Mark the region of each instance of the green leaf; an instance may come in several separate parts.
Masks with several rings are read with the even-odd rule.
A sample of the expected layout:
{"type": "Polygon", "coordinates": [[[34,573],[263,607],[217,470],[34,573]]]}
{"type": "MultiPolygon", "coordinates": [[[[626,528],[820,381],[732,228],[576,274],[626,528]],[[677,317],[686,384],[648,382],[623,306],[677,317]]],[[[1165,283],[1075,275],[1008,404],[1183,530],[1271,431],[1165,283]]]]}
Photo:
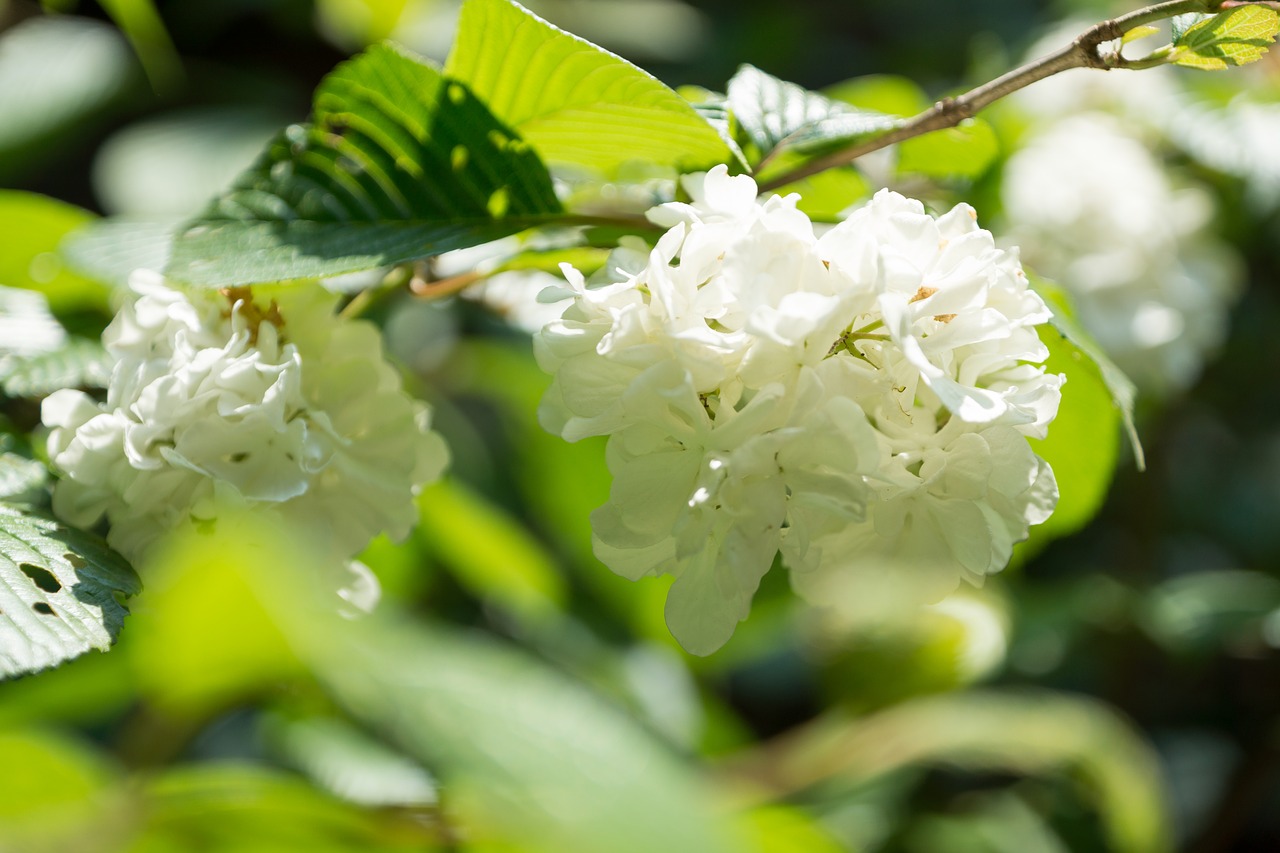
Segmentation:
{"type": "Polygon", "coordinates": [[[129,565],[95,536],[68,527],[36,510],[0,503],[0,678],[47,668],[92,649],[106,650],[113,643],[127,612],[116,596],[131,596],[140,590],[140,583],[129,565]]]}
{"type": "MultiPolygon", "coordinates": [[[[714,852],[731,850],[702,780],[679,758],[613,704],[541,661],[468,632],[432,628],[399,614],[388,601],[362,619],[342,619],[336,612],[337,599],[316,582],[317,557],[305,540],[259,518],[227,516],[208,532],[184,531],[168,556],[153,565],[166,576],[152,580],[150,609],[170,622],[172,631],[152,637],[130,627],[129,643],[161,646],[179,640],[191,648],[210,647],[211,660],[230,666],[238,661],[218,658],[221,645],[242,644],[243,616],[230,631],[222,605],[230,600],[250,620],[249,631],[272,645],[258,655],[294,654],[347,712],[439,776],[448,795],[451,815],[467,834],[506,841],[521,850],[567,853],[648,853],[655,850],[714,852]],[[211,607],[209,597],[221,584],[228,590],[211,607]],[[163,589],[173,593],[161,602],[153,594],[163,589]],[[181,617],[168,616],[180,604],[181,617]]],[[[240,665],[254,665],[253,647],[247,644],[240,665]]],[[[205,673],[170,670],[177,678],[203,678],[205,673]]],[[[238,671],[228,666],[222,675],[236,678],[238,671]]]]}
{"type": "Polygon", "coordinates": [[[1175,45],[1184,39],[1187,32],[1194,27],[1213,18],[1213,15],[1204,13],[1189,13],[1173,16],[1170,20],[1172,41],[1175,45]]]}
{"type": "Polygon", "coordinates": [[[478,597],[501,605],[520,617],[534,620],[559,611],[566,597],[565,583],[554,561],[542,545],[512,517],[457,482],[444,481],[424,489],[418,499],[420,524],[418,532],[424,546],[439,557],[461,584],[478,597]]]}
{"type": "Polygon", "coordinates": [[[638,67],[586,41],[554,27],[510,0],[466,0],[462,8],[455,45],[446,65],[446,74],[469,85],[497,116],[522,135],[551,164],[589,168],[608,174],[630,160],[650,161],[688,172],[727,162],[734,156],[717,131],[674,91],[638,67]]]}
{"type": "Polygon", "coordinates": [[[106,110],[123,92],[132,73],[133,61],[120,33],[103,23],[67,16],[30,18],[0,34],[0,117],[0,180],[20,179],[35,161],[48,159],[58,147],[64,131],[75,128],[74,136],[83,136],[85,122],[106,110]]]}
{"type": "Polygon", "coordinates": [[[28,500],[46,484],[49,476],[48,470],[42,463],[11,452],[1,452],[0,457],[0,500],[19,502],[28,500]]]}
{"type": "Polygon", "coordinates": [[[895,118],[876,112],[857,109],[777,78],[749,65],[743,65],[728,83],[728,102],[732,114],[758,153],[757,161],[770,159],[783,148],[836,145],[876,131],[893,127],[895,118]]]}
{"type": "Polygon", "coordinates": [[[1122,44],[1126,44],[1159,34],[1159,28],[1151,25],[1143,25],[1135,28],[1126,32],[1122,37],[1122,44]]]}
{"type": "Polygon", "coordinates": [[[1197,22],[1182,30],[1186,22],[1175,26],[1171,63],[1204,70],[1219,70],[1251,63],[1261,58],[1280,33],[1280,12],[1260,5],[1249,5],[1234,8],[1197,22]]]}
{"type": "Polygon", "coordinates": [[[988,123],[980,119],[970,119],[958,126],[925,134],[899,143],[898,173],[919,174],[936,178],[977,178],[985,172],[999,155],[1000,147],[996,134],[988,123]]]}
{"type": "MultiPolygon", "coordinates": [[[[1089,337],[1071,316],[1066,307],[1066,297],[1061,288],[1043,280],[1032,280],[1033,287],[1044,299],[1053,315],[1046,327],[1040,327],[1042,338],[1048,338],[1049,328],[1056,331],[1068,348],[1066,354],[1075,361],[1084,359],[1094,364],[1114,406],[1118,411],[1139,470],[1145,470],[1145,458],[1134,420],[1134,410],[1137,392],[1132,382],[1089,337]]],[[[1056,344],[1050,344],[1051,350],[1056,348],[1056,344]]]]}
{"type": "Polygon", "coordinates": [[[336,275],[412,260],[492,240],[555,219],[561,210],[547,171],[529,145],[493,116],[465,84],[449,79],[428,64],[391,45],[381,45],[340,66],[322,81],[315,94],[312,124],[292,126],[274,140],[261,160],[176,241],[167,272],[180,281],[217,287],[336,275]]]}
{"type": "Polygon", "coordinates": [[[130,809],[131,792],[123,785],[120,771],[89,745],[54,732],[36,729],[0,730],[0,754],[7,772],[0,773],[0,849],[10,853],[51,853],[121,849],[106,840],[120,832],[121,815],[130,809]]]}
{"type": "Polygon", "coordinates": [[[11,397],[26,397],[43,396],[63,388],[88,387],[106,387],[111,375],[112,362],[102,345],[97,341],[81,338],[71,338],[59,349],[26,357],[0,359],[0,380],[4,393],[11,397]]]}
{"type": "Polygon", "coordinates": [[[791,736],[784,750],[762,751],[740,767],[745,778],[778,779],[783,790],[796,791],[834,776],[860,784],[918,763],[941,764],[979,772],[997,771],[1037,776],[1062,775],[1077,781],[1100,817],[1113,850],[1123,853],[1157,853],[1170,850],[1170,821],[1157,756],[1133,728],[1100,702],[1045,691],[1021,692],[971,691],[911,701],[854,721],[831,716],[791,736]]]}
{"type": "Polygon", "coordinates": [[[139,269],[162,270],[167,266],[173,241],[180,226],[169,220],[139,220],[123,218],[106,218],[93,221],[68,235],[58,250],[68,266],[93,279],[124,288],[132,272],[139,269]]]}
{"type": "Polygon", "coordinates": [[[645,730],[589,690],[523,654],[471,637],[404,624],[384,624],[376,631],[353,632],[322,658],[320,678],[349,710],[442,774],[454,808],[467,824],[520,843],[520,849],[566,853],[648,853],[657,849],[706,852],[735,850],[725,838],[698,778],[645,730]]]}
{"type": "Polygon", "coordinates": [[[44,294],[54,312],[86,308],[107,309],[109,288],[70,269],[58,252],[59,243],[65,236],[96,219],[89,211],[38,194],[0,189],[0,233],[4,234],[4,250],[0,252],[0,285],[35,290],[44,294]]]}
{"type": "Polygon", "coordinates": [[[333,717],[310,716],[297,718],[273,715],[266,719],[265,732],[267,742],[291,765],[306,774],[322,788],[347,801],[371,807],[420,807],[434,805],[438,802],[437,783],[423,768],[344,720],[333,717]]]}
{"type": "Polygon", "coordinates": [[[134,49],[153,87],[159,92],[172,93],[181,81],[182,73],[181,60],[159,14],[152,0],[99,0],[100,4],[124,34],[134,49]]]}
{"type": "Polygon", "coordinates": [[[1029,539],[1017,547],[1018,557],[1024,559],[1051,541],[1079,530],[1095,516],[1107,496],[1119,455],[1122,426],[1121,413],[1115,405],[1099,366],[1053,328],[1043,328],[1040,335],[1051,353],[1046,363],[1047,372],[1064,374],[1067,378],[1058,413],[1050,427],[1047,440],[1030,439],[1031,448],[1051,465],[1057,480],[1060,498],[1053,514],[1045,523],[1031,527],[1029,539]]]}
{"type": "Polygon", "coordinates": [[[128,849],[140,853],[171,853],[175,851],[200,851],[204,853],[282,853],[286,851],[316,851],[320,853],[428,853],[450,849],[436,843],[436,823],[388,812],[363,810],[316,789],[296,777],[276,770],[225,761],[203,763],[155,775],[140,785],[145,806],[140,817],[142,832],[128,849]]]}

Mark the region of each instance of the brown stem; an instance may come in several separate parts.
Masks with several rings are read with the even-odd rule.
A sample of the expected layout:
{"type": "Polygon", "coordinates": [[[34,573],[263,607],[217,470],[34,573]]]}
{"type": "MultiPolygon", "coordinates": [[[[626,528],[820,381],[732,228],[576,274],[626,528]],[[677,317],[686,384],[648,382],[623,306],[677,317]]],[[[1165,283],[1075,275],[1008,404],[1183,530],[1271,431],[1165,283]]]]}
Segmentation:
{"type": "Polygon", "coordinates": [[[1169,0],[1092,26],[1067,46],[1047,56],[1022,66],[956,97],[940,100],[929,109],[903,121],[885,133],[811,160],[762,183],[759,192],[768,192],[834,167],[846,165],[867,154],[923,134],[956,126],[994,102],[1037,81],[1071,68],[1094,68],[1106,70],[1140,66],[1141,60],[1131,63],[1116,52],[1103,54],[1099,49],[1103,43],[1117,39],[1136,27],[1184,13],[1214,11],[1223,0],[1169,0]]]}

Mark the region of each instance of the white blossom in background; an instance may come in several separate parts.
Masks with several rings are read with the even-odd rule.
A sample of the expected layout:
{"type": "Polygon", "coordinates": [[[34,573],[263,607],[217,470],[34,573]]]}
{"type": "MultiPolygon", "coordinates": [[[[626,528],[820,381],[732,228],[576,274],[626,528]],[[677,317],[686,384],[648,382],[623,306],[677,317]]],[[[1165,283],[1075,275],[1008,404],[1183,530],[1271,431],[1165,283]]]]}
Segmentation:
{"type": "Polygon", "coordinates": [[[1202,164],[1243,181],[1246,199],[1253,208],[1264,214],[1280,208],[1280,156],[1276,155],[1276,144],[1280,137],[1280,101],[1256,101],[1243,94],[1223,106],[1190,104],[1182,108],[1170,123],[1169,135],[1177,145],[1202,164]]]}
{"type": "Polygon", "coordinates": [[[438,476],[448,458],[441,438],[426,428],[425,411],[403,392],[398,375],[383,359],[378,329],[369,323],[341,321],[332,314],[335,298],[318,288],[282,290],[265,306],[246,289],[215,292],[171,289],[159,275],[139,271],[130,281],[138,297],[123,309],[102,336],[114,364],[105,404],[75,390],[58,391],[44,401],[42,417],[50,432],[49,458],[61,475],[52,499],[56,515],[85,528],[105,517],[110,522],[109,543],[131,560],[140,559],[160,536],[184,523],[213,521],[226,506],[270,513],[295,525],[340,558],[352,557],[382,530],[402,538],[415,520],[413,488],[438,476]]]}
{"type": "Polygon", "coordinates": [[[1029,267],[1064,286],[1072,294],[1080,322],[1142,390],[1163,396],[1189,386],[1198,376],[1205,360],[1226,336],[1229,307],[1238,288],[1236,261],[1232,253],[1206,230],[1214,214],[1212,199],[1200,189],[1175,187],[1147,146],[1114,117],[1099,113],[1081,113],[1043,127],[1006,163],[1002,192],[1010,239],[1018,244],[1029,267]]]}
{"type": "Polygon", "coordinates": [[[928,592],[938,598],[963,577],[976,581],[1005,565],[1011,545],[1051,512],[1057,497],[1052,471],[1030,451],[1026,436],[1042,436],[1057,410],[1062,377],[1044,373],[1045,350],[1034,328],[1050,317],[1042,300],[1029,290],[1015,254],[999,250],[966,204],[936,219],[917,202],[885,190],[819,239],[793,196],[758,201],[755,182],[721,168],[685,180],[691,202],[660,205],[648,216],[668,230],[651,250],[634,242],[620,247],[608,267],[612,280],[590,282],[566,264],[567,287],[553,289],[545,298],[573,297],[564,314],[535,337],[535,353],[554,378],[541,410],[544,426],[570,440],[607,434],[611,500],[592,516],[597,556],[630,579],[667,572],[676,576],[667,601],[667,623],[686,649],[704,655],[724,644],[746,612],[761,577],[781,552],[799,592],[819,590],[823,578],[861,572],[874,563],[884,571],[942,575],[928,592]]]}

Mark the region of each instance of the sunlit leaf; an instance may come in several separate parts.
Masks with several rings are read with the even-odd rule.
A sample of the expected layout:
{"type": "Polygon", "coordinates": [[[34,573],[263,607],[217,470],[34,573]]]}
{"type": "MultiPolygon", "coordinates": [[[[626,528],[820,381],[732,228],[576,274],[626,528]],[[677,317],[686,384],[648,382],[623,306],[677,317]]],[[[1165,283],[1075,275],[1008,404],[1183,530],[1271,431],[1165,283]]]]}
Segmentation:
{"type": "Polygon", "coordinates": [[[122,626],[126,610],[118,599],[139,592],[140,584],[132,569],[100,540],[90,534],[71,528],[36,510],[0,503],[0,677],[43,669],[93,649],[108,650],[122,626]]]}
{"type": "Polygon", "coordinates": [[[987,170],[999,154],[999,143],[992,126],[980,119],[969,119],[959,126],[928,133],[900,143],[897,168],[900,173],[914,173],[939,178],[977,178],[987,170]]]}
{"type": "Polygon", "coordinates": [[[728,83],[728,104],[733,116],[758,153],[756,158],[773,156],[779,149],[790,146],[812,147],[846,142],[866,134],[893,127],[895,119],[882,113],[860,110],[772,76],[750,65],[743,65],[728,83]]]}
{"type": "Polygon", "coordinates": [[[26,499],[34,492],[42,488],[48,480],[49,472],[42,463],[11,452],[0,452],[0,500],[14,501],[26,499]]]}
{"type": "Polygon", "coordinates": [[[1238,6],[1208,18],[1193,22],[1184,18],[1177,23],[1174,31],[1173,52],[1170,61],[1178,65],[1205,70],[1219,70],[1255,62],[1264,55],[1280,33],[1280,12],[1260,5],[1238,6]]]}
{"type": "Polygon", "coordinates": [[[561,210],[547,171],[529,145],[495,117],[467,86],[444,76],[429,64],[391,45],[381,45],[344,64],[323,80],[315,94],[312,124],[291,126],[272,143],[263,158],[177,240],[168,270],[178,280],[212,287],[336,275],[393,264],[494,240],[553,218],[561,210]]]}
{"type": "Polygon", "coordinates": [[[595,45],[550,25],[510,0],[468,0],[463,4],[456,41],[445,68],[448,75],[465,83],[495,114],[528,141],[548,163],[590,168],[608,173],[631,160],[650,161],[687,171],[727,162],[733,154],[717,132],[685,99],[646,72],[595,45]]]}

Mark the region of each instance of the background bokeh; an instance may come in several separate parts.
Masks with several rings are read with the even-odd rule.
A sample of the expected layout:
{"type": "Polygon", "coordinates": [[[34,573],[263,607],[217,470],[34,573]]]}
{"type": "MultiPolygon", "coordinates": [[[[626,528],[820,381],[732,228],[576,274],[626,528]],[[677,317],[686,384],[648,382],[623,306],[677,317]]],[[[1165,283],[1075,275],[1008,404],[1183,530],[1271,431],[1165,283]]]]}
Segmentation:
{"type": "MultiPolygon", "coordinates": [[[[994,582],[924,611],[855,599],[824,612],[801,608],[778,569],[767,577],[749,619],[726,648],[705,660],[682,653],[661,622],[664,581],[622,581],[591,557],[587,514],[608,495],[601,443],[566,444],[538,429],[535,406],[547,382],[532,362],[528,335],[472,300],[384,300],[372,314],[453,448],[452,476],[420,499],[422,525],[405,546],[378,541],[366,555],[400,621],[353,653],[261,614],[276,598],[254,586],[255,558],[219,587],[197,553],[175,544],[173,577],[149,577],[115,651],[0,684],[0,850],[601,849],[599,827],[559,839],[555,826],[574,826],[575,805],[538,801],[523,784],[578,785],[561,760],[607,776],[637,755],[673,755],[626,772],[652,778],[613,828],[698,818],[700,813],[666,818],[677,777],[713,785],[712,823],[732,815],[733,849],[899,851],[1280,850],[1280,335],[1280,63],[1218,75],[1174,75],[1168,102],[1077,93],[1055,110],[1107,112],[1147,150],[1170,184],[1207,200],[1198,233],[1219,248],[1187,252],[1230,267],[1234,285],[1217,298],[1229,326],[1180,386],[1139,396],[1138,420],[1149,467],[1140,473],[1119,440],[1105,400],[1093,403],[1103,435],[1063,460],[1059,477],[1118,464],[1092,520],[1062,538],[1035,538],[994,582]],[[417,721],[395,707],[411,689],[436,716],[417,721]],[[1256,123],[1238,118],[1242,103],[1258,109],[1256,123]]],[[[283,124],[305,118],[314,86],[341,59],[386,36],[442,59],[458,9],[453,0],[173,0],[150,3],[0,0],[0,284],[44,289],[64,326],[92,338],[109,319],[116,292],[55,252],[60,237],[95,214],[165,227],[197,212],[283,124]]],[[[720,90],[741,62],[816,89],[864,75],[900,75],[934,97],[999,74],[1063,19],[1094,20],[1119,8],[1105,2],[742,0],[544,0],[526,5],[556,24],[629,58],[668,83],[720,90]]],[[[1002,208],[1007,159],[1062,115],[1036,109],[1034,96],[991,114],[1001,153],[974,176],[936,180],[890,178],[938,206],[969,199],[998,237],[1020,227],[1002,208]]],[[[20,434],[39,417],[31,402],[0,397],[6,433],[20,434]]]]}

